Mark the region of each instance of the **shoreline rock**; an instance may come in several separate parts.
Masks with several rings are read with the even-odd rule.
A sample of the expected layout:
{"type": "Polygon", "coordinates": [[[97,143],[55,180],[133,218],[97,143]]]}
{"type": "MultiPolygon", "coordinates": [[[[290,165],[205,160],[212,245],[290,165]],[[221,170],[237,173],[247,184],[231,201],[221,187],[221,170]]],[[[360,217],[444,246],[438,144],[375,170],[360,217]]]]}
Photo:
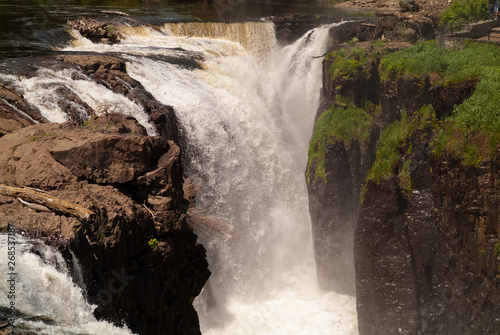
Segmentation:
{"type": "MultiPolygon", "coordinates": [[[[8,222],[13,223],[24,236],[39,238],[58,248],[69,262],[75,255],[82,266],[89,301],[98,305],[95,315],[119,324],[125,322],[133,332],[144,334],[199,334],[198,319],[191,300],[199,294],[210,274],[203,246],[197,243],[197,237],[187,223],[182,188],[183,181],[179,147],[172,141],[159,137],[146,136],[138,124],[139,133],[120,132],[124,127],[130,129],[130,118],[120,116],[114,120],[115,124],[105,131],[68,123],[58,124],[49,123],[30,126],[0,138],[0,183],[20,187],[32,187],[46,191],[53,195],[92,210],[96,215],[92,222],[80,222],[77,218],[64,216],[59,213],[34,211],[12,198],[0,196],[0,229],[5,229],[8,222]]],[[[98,118],[93,123],[99,124],[98,118]]]]}

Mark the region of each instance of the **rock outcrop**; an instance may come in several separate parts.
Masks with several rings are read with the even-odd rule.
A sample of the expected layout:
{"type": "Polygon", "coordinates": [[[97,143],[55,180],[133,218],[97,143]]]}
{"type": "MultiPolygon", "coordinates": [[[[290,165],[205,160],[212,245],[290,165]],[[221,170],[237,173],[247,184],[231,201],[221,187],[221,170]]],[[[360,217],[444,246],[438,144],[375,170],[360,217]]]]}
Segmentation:
{"type": "Polygon", "coordinates": [[[499,313],[500,280],[499,213],[498,199],[500,195],[498,166],[500,147],[481,132],[470,132],[457,138],[463,143],[474,143],[479,152],[473,162],[467,162],[459,151],[437,149],[437,134],[444,131],[441,127],[453,108],[468,99],[476,89],[477,79],[468,79],[446,85],[436,73],[421,75],[397,74],[380,79],[378,64],[360,63],[369,59],[372,46],[359,43],[353,46],[343,46],[347,51],[327,56],[324,65],[324,103],[318,113],[318,122],[323,122],[319,115],[327,108],[350,108],[345,100],[372,115],[368,135],[362,139],[335,135],[326,138],[323,162],[319,152],[310,162],[309,169],[316,170],[323,164],[324,172],[309,175],[309,196],[319,281],[322,288],[350,293],[354,291],[349,251],[354,250],[355,280],[359,333],[363,335],[394,334],[498,334],[500,328],[499,313]],[[395,139],[397,162],[390,164],[388,175],[379,179],[366,175],[376,160],[375,154],[380,148],[380,134],[391,125],[400,125],[405,132],[403,138],[395,139]],[[337,71],[333,64],[346,64],[331,56],[349,58],[354,65],[348,73],[337,71]],[[372,104],[379,104],[380,110],[374,114],[372,104]]]}
{"type": "MultiPolygon", "coordinates": [[[[29,78],[35,76],[38,69],[42,67],[58,71],[68,69],[75,69],[79,71],[72,73],[73,79],[91,80],[116,93],[124,96],[143,108],[144,112],[148,114],[158,134],[164,138],[172,140],[178,143],[179,139],[178,130],[179,128],[173,107],[164,105],[154,98],[140,83],[129,76],[126,69],[125,61],[117,56],[89,54],[64,54],[53,57],[19,59],[13,65],[12,72],[17,75],[24,76],[29,78]]],[[[37,107],[30,104],[24,99],[21,89],[6,82],[0,82],[0,136],[33,124],[48,122],[37,107]]],[[[62,83],[55,82],[50,84],[50,88],[54,90],[56,102],[59,107],[67,116],[67,120],[82,126],[98,115],[113,114],[115,106],[101,106],[100,110],[95,110],[62,83]]]]}
{"type": "Polygon", "coordinates": [[[30,105],[23,97],[22,93],[17,90],[13,87],[4,83],[0,83],[0,137],[6,134],[22,128],[26,126],[35,124],[38,122],[47,122],[47,121],[36,107],[30,105]]]}
{"type": "Polygon", "coordinates": [[[412,142],[419,145],[412,153],[411,179],[412,192],[409,198],[400,187],[396,179],[384,180],[378,184],[371,182],[367,184],[355,239],[355,250],[359,323],[360,334],[477,334],[497,334],[500,326],[497,316],[499,312],[500,284],[498,262],[500,251],[498,247],[499,183],[498,162],[500,147],[493,155],[486,158],[476,167],[466,166],[452,154],[436,158],[428,144],[416,138],[412,142]]]}
{"type": "Polygon", "coordinates": [[[89,302],[97,304],[96,316],[120,324],[124,322],[137,334],[199,334],[198,318],[191,302],[198,295],[210,274],[204,248],[200,245],[186,219],[187,201],[183,199],[183,182],[179,148],[175,142],[164,138],[147,136],[144,129],[133,118],[116,115],[109,115],[94,120],[84,127],[70,123],[33,125],[5,135],[0,140],[0,184],[34,188],[89,209],[95,213],[91,220],[82,222],[75,218],[58,213],[32,210],[13,198],[0,196],[0,229],[4,229],[8,223],[13,223],[23,235],[42,239],[60,250],[69,262],[76,256],[82,266],[89,302]],[[107,125],[105,130],[98,127],[103,123],[107,125]]]}
{"type": "MultiPolygon", "coordinates": [[[[373,120],[366,142],[357,139],[347,140],[333,136],[325,140],[324,162],[312,161],[308,169],[312,171],[317,170],[319,165],[324,164],[325,176],[313,179],[311,172],[308,183],[309,203],[319,284],[322,289],[351,294],[355,294],[353,243],[358,217],[359,201],[365,178],[375,159],[376,146],[380,133],[380,129],[394,120],[398,114],[382,113],[373,120]]],[[[327,57],[323,63],[323,102],[317,113],[317,119],[336,102],[337,97],[347,98],[356,105],[364,107],[365,101],[377,106],[381,102],[382,85],[378,73],[378,68],[381,55],[410,46],[406,43],[388,43],[382,47],[376,46],[370,42],[361,42],[351,46],[341,45],[337,46],[333,50],[362,48],[366,53],[367,62],[359,72],[353,72],[348,75],[335,76],[330,72],[334,59],[327,57]]]]}

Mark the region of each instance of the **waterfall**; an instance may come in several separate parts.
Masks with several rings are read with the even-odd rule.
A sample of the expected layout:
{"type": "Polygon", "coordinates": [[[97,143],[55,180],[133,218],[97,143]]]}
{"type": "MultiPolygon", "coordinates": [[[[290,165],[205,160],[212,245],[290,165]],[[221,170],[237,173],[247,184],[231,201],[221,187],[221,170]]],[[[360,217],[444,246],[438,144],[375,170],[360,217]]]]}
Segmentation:
{"type": "MultiPolygon", "coordinates": [[[[311,135],[321,87],[321,57],[325,52],[330,26],[320,27],[310,31],[292,45],[282,48],[277,45],[272,23],[196,23],[166,24],[159,29],[128,28],[122,32],[128,35],[117,45],[93,44],[74,31],[75,41],[62,51],[78,52],[119,53],[127,62],[127,73],[141,84],[160,102],[174,107],[181,126],[185,173],[199,181],[201,188],[196,198],[196,210],[201,211],[206,222],[215,222],[224,225],[223,233],[210,235],[200,232],[200,239],[207,249],[212,276],[203,292],[195,301],[203,334],[357,334],[355,303],[354,298],[320,291],[317,285],[304,171],[306,167],[308,143],[311,135]],[[185,67],[168,61],[173,57],[190,59],[198,63],[199,68],[185,67]]],[[[107,104],[122,106],[120,112],[136,115],[142,124],[149,125],[146,115],[129,100],[111,92],[80,74],[75,75],[67,71],[40,70],[34,78],[9,78],[17,87],[22,89],[28,101],[41,105],[42,113],[51,120],[60,121],[64,119],[57,105],[57,97],[51,94],[55,83],[63,84],[94,109],[107,104]]]]}
{"type": "MultiPolygon", "coordinates": [[[[71,275],[61,254],[39,241],[24,239],[21,235],[16,235],[16,280],[15,301],[17,312],[22,316],[15,321],[15,327],[49,335],[96,334],[125,335],[132,334],[128,329],[116,327],[106,321],[97,321],[92,314],[96,306],[91,305],[86,302],[81,288],[73,282],[71,275]]],[[[9,286],[7,270],[8,257],[0,257],[0,287],[0,292],[9,292],[9,286]]],[[[0,307],[5,308],[11,304],[7,294],[0,294],[0,307]]],[[[7,234],[0,234],[0,245],[7,246],[7,234]]],[[[73,267],[79,267],[78,263],[74,263],[73,267]]]]}

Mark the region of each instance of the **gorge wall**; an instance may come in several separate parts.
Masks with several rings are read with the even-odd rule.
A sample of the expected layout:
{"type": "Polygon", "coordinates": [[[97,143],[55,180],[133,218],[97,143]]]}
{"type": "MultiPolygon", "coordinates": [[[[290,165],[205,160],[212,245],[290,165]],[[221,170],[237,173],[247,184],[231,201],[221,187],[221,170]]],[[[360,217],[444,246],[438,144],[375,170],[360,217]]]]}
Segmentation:
{"type": "Polygon", "coordinates": [[[363,42],[336,47],[324,60],[323,103],[319,110],[309,152],[309,163],[307,173],[318,276],[320,284],[323,288],[352,294],[356,291],[359,334],[495,334],[499,333],[500,253],[499,245],[498,160],[500,147],[482,132],[474,131],[442,139],[443,128],[454,107],[459,105],[473,94],[478,81],[468,79],[445,85],[432,74],[413,75],[381,73],[380,60],[384,55],[409,46],[404,44],[363,42]],[[471,162],[464,153],[470,142],[478,151],[471,162]],[[383,174],[379,157],[385,155],[393,160],[383,174]],[[440,149],[441,141],[455,144],[460,150],[440,149]],[[389,152],[388,143],[395,147],[389,152]]]}
{"type": "MultiPolygon", "coordinates": [[[[62,85],[54,88],[59,98],[57,102],[68,115],[70,121],[61,124],[49,123],[33,105],[28,104],[19,90],[7,83],[0,84],[1,121],[2,133],[0,140],[0,184],[32,189],[87,208],[94,213],[89,220],[82,220],[62,212],[30,207],[12,197],[0,196],[0,229],[5,230],[10,223],[26,237],[40,239],[60,250],[71,269],[76,258],[81,265],[84,290],[89,302],[96,305],[95,316],[119,325],[124,323],[136,334],[200,334],[198,318],[192,304],[210,275],[203,246],[198,243],[186,213],[188,204],[183,195],[183,178],[180,149],[177,143],[177,126],[173,109],[158,102],[139,83],[128,76],[124,61],[112,56],[70,55],[43,59],[29,59],[30,65],[42,63],[59,69],[74,68],[113,91],[127,96],[141,106],[152,118],[157,136],[148,136],[146,128],[138,123],[134,117],[116,114],[112,110],[98,117],[93,109],[62,85]]],[[[30,68],[19,66],[16,71],[30,68]]]]}

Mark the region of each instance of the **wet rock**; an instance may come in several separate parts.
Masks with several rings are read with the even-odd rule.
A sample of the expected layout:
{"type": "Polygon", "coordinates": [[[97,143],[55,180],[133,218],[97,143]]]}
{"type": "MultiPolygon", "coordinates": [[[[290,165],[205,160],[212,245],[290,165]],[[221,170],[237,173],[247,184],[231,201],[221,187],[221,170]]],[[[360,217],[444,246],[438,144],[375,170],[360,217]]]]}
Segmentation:
{"type": "Polygon", "coordinates": [[[174,111],[172,107],[164,105],[154,98],[140,83],[129,76],[126,71],[126,66],[125,61],[117,57],[101,55],[61,55],[56,58],[61,63],[57,65],[64,68],[67,67],[77,66],[85,72],[91,79],[118,94],[125,96],[136,103],[144,109],[154,123],[158,132],[163,137],[178,142],[179,140],[177,119],[174,111]]]}
{"type": "Polygon", "coordinates": [[[47,120],[42,116],[40,111],[36,107],[29,105],[27,101],[23,97],[22,93],[13,87],[5,83],[0,83],[0,132],[4,134],[9,133],[22,128],[26,126],[35,124],[38,122],[47,122],[47,120]]]}
{"type": "Polygon", "coordinates": [[[119,42],[123,37],[121,34],[113,24],[109,22],[100,22],[94,19],[88,18],[78,18],[75,20],[68,20],[67,25],[71,28],[79,31],[82,36],[87,38],[93,42],[98,43],[113,44],[119,42]]]}
{"type": "Polygon", "coordinates": [[[160,137],[152,137],[139,133],[132,134],[120,132],[135,126],[129,117],[114,119],[114,125],[105,130],[91,128],[90,125],[99,125],[99,118],[84,127],[69,123],[33,125],[3,136],[0,140],[0,183],[15,186],[36,188],[62,199],[90,209],[96,214],[92,221],[84,222],[57,213],[33,210],[12,198],[0,196],[0,229],[5,229],[7,223],[12,223],[26,236],[44,239],[47,244],[57,247],[69,263],[74,253],[82,265],[89,302],[97,305],[96,316],[119,324],[126,323],[135,334],[200,334],[197,315],[192,305],[193,298],[198,295],[209,276],[204,248],[198,243],[191,227],[186,223],[185,209],[180,206],[183,201],[180,149],[174,142],[160,137]]]}

